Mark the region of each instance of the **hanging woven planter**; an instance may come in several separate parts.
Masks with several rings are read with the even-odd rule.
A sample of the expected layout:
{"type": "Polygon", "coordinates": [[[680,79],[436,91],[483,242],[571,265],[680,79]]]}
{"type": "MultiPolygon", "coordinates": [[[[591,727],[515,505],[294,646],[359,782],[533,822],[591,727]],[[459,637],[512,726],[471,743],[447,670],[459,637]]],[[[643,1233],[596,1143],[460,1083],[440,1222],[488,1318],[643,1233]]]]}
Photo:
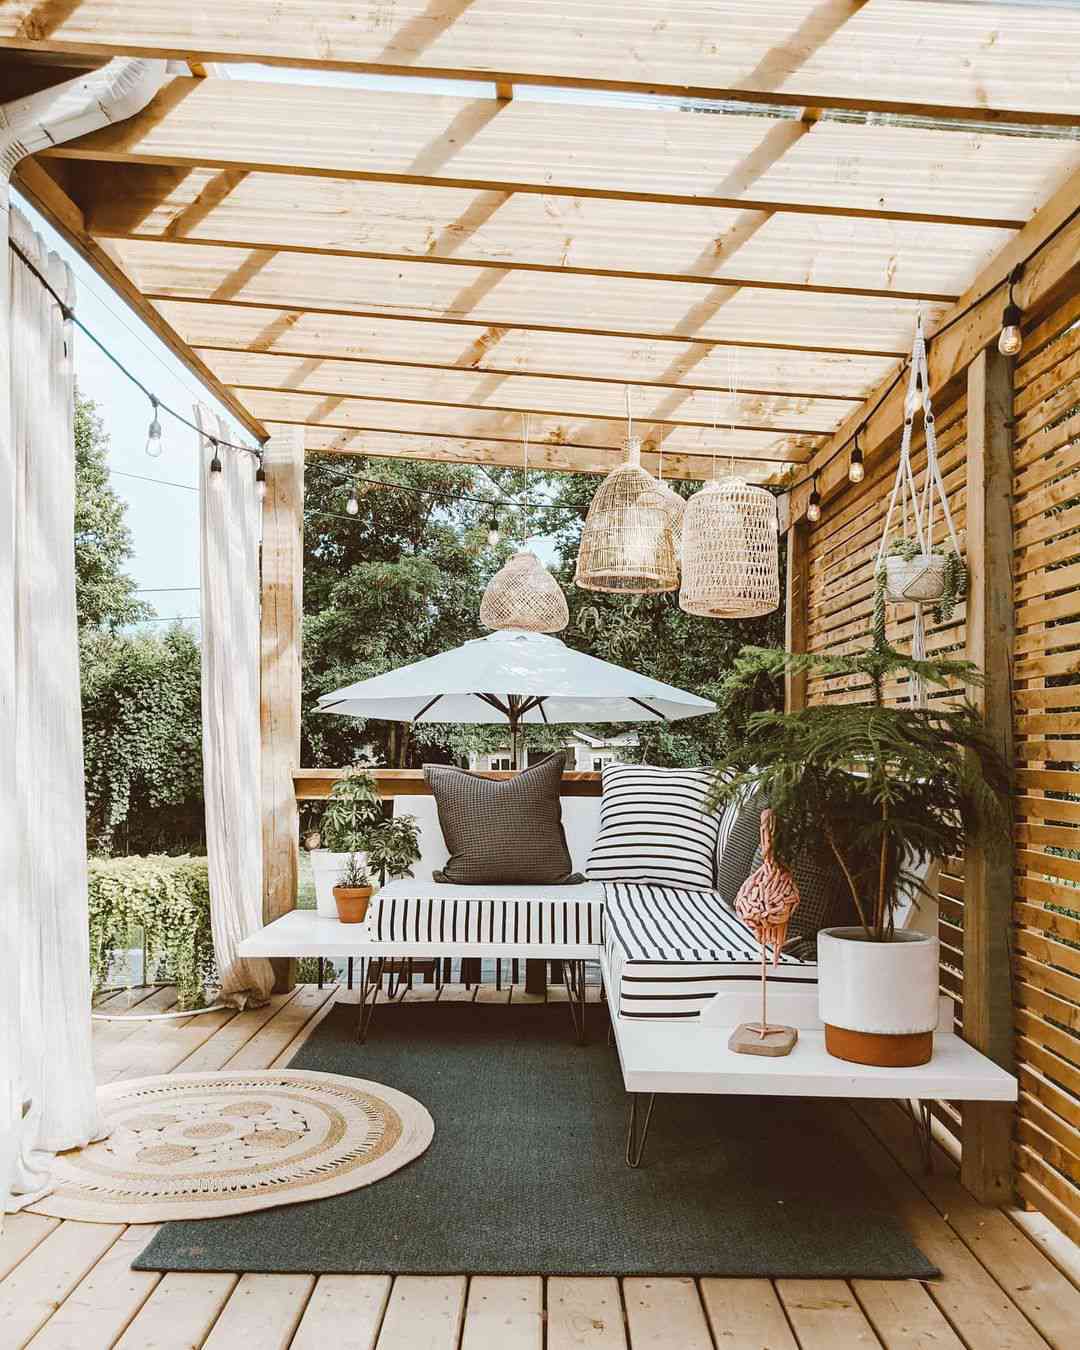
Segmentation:
{"type": "Polygon", "coordinates": [[[646,594],[675,590],[679,584],[672,509],[668,493],[640,464],[640,441],[632,438],[627,440],[627,460],[607,476],[594,496],[584,526],[577,562],[575,581],[582,589],[629,594],[646,594]]]}
{"type": "Polygon", "coordinates": [[[687,502],[683,526],[682,575],[679,603],[684,612],[706,617],[732,619],[757,617],[774,611],[780,604],[777,508],[772,494],[735,476],[716,482],[709,482],[687,502]]]}
{"type": "Polygon", "coordinates": [[[532,551],[521,551],[514,555],[492,579],[485,590],[480,609],[480,622],[492,630],[516,629],[553,634],[566,628],[569,622],[568,606],[564,595],[555,579],[532,551]]]}

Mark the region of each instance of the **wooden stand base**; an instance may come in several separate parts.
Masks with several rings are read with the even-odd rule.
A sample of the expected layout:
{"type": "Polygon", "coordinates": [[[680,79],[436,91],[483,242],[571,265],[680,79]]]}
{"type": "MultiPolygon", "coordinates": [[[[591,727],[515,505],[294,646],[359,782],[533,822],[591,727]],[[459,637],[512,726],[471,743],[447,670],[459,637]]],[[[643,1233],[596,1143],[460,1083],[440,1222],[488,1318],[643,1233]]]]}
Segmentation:
{"type": "Polygon", "coordinates": [[[889,1035],[854,1031],[825,1024],[825,1044],[827,1052],[834,1057],[848,1062],[885,1067],[914,1067],[930,1062],[933,1050],[933,1031],[901,1035],[889,1035]]]}
{"type": "Polygon", "coordinates": [[[773,1025],[768,1025],[763,1036],[760,1024],[745,1023],[739,1025],[732,1034],[728,1043],[729,1049],[736,1053],[773,1057],[788,1055],[798,1040],[798,1030],[792,1027],[773,1025]]]}

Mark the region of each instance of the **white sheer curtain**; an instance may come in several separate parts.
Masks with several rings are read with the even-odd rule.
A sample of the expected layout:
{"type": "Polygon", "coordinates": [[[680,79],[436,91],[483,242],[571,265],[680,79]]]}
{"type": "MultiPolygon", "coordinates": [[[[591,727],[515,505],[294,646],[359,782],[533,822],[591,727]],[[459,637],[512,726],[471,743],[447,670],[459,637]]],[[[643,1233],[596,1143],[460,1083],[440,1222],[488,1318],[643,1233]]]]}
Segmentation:
{"type": "MultiPolygon", "coordinates": [[[[70,324],[40,279],[15,250],[5,250],[11,301],[11,423],[14,487],[13,570],[2,582],[14,586],[14,651],[8,633],[0,634],[0,661],[14,660],[14,701],[13,884],[6,901],[2,982],[6,985],[7,1092],[19,1100],[19,1119],[9,1135],[0,1187],[5,1208],[17,1208],[49,1190],[51,1154],[86,1143],[99,1132],[91,1049],[84,777],[73,543],[74,501],[73,377],[70,324]]],[[[70,307],[74,304],[74,283],[68,267],[45,247],[22,216],[11,211],[11,239],[70,307]]]]}
{"type": "Polygon", "coordinates": [[[233,450],[220,450],[221,472],[209,470],[215,451],[211,436],[232,440],[220,419],[215,431],[206,408],[195,407],[201,435],[201,583],[203,764],[212,930],[221,984],[220,1001],[237,1007],[267,1002],[274,978],[270,961],[239,959],[236,952],[242,938],[262,927],[262,850],[260,796],[260,669],[259,506],[253,457],[233,450]]]}

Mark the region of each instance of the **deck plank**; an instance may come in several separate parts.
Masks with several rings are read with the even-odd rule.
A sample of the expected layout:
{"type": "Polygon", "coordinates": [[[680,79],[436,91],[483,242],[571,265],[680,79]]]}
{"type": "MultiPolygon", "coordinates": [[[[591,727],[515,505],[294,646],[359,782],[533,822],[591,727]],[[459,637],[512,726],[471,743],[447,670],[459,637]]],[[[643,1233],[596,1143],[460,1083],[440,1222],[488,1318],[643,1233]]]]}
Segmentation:
{"type": "Polygon", "coordinates": [[[343,1004],[356,1008],[358,1016],[359,1000],[351,1003],[350,992],[338,986],[301,1026],[294,1036],[275,1057],[268,1067],[275,1068],[286,1067],[304,1044],[314,1033],[318,1027],[335,1009],[343,1004]]]}
{"type": "Polygon", "coordinates": [[[315,1276],[287,1274],[246,1274],[241,1277],[204,1343],[204,1350],[235,1350],[239,1347],[250,1346],[259,1350],[287,1350],[304,1312],[315,1282],[315,1276]]]}
{"type": "Polygon", "coordinates": [[[798,1346],[772,1283],[766,1279],[730,1279],[706,1278],[701,1280],[701,1293],[714,1340],[726,1350],[798,1350],[798,1346]]]}
{"type": "Polygon", "coordinates": [[[4,1279],[24,1258],[58,1226],[60,1219],[22,1212],[4,1216],[0,1236],[0,1282],[4,1279]]]}
{"type": "Polygon", "coordinates": [[[543,1282],[539,1276],[475,1276],[470,1283],[460,1350],[543,1350],[543,1282]]]}
{"type": "Polygon", "coordinates": [[[1051,1345],[1060,1350],[1070,1350],[1080,1338],[1080,1292],[1039,1248],[1024,1236],[1002,1211],[982,1206],[960,1183],[951,1160],[941,1150],[935,1153],[935,1171],[926,1175],[903,1117],[888,1103],[860,1103],[859,1115],[981,1263],[1051,1345]]]}
{"type": "Polygon", "coordinates": [[[120,1236],[124,1230],[122,1225],[94,1224],[67,1221],[60,1224],[22,1260],[0,1284],[0,1345],[9,1350],[24,1346],[53,1314],[88,1272],[120,1236]]]}
{"type": "Polygon", "coordinates": [[[850,1287],[842,1280],[799,1280],[785,1279],[777,1281],[777,1292],[797,1337],[801,1350],[853,1350],[880,1345],[878,1338],[862,1311],[850,1287]]]}
{"type": "Polygon", "coordinates": [[[328,985],[321,990],[314,986],[304,986],[272,1017],[256,1033],[253,1037],[228,1060],[227,1067],[236,1070],[269,1068],[275,1059],[292,1041],[316,1011],[335,995],[336,986],[328,985]]]}
{"type": "Polygon", "coordinates": [[[115,1346],[117,1350],[191,1350],[202,1345],[238,1282],[235,1274],[166,1273],[115,1346]]]}
{"type": "Polygon", "coordinates": [[[267,1005],[257,1008],[248,1008],[239,1013],[207,1042],[187,1056],[177,1067],[177,1071],[186,1073],[219,1071],[273,1018],[295,997],[299,988],[285,994],[273,995],[267,1005]]]}
{"type": "Polygon", "coordinates": [[[131,1263],[156,1233],[159,1225],[131,1225],[97,1262],[30,1343],[32,1350],[110,1350],[162,1278],[158,1272],[131,1271],[131,1263]]]}
{"type": "Polygon", "coordinates": [[[377,1350],[457,1350],[463,1320],[467,1281],[465,1276],[400,1276],[395,1281],[377,1344],[377,1350]]]}
{"type": "Polygon", "coordinates": [[[689,1278],[627,1278],[622,1282],[631,1350],[670,1350],[677,1345],[680,1350],[712,1350],[712,1341],[695,1281],[689,1278]]]}
{"type": "Polygon", "coordinates": [[[389,1275],[324,1275],[318,1279],[291,1346],[291,1350],[373,1350],[386,1309],[392,1282],[389,1275]]]}
{"type": "Polygon", "coordinates": [[[883,1281],[851,1280],[851,1286],[867,1318],[887,1350],[964,1350],[963,1344],[924,1288],[915,1281],[883,1281]]]}
{"type": "Polygon", "coordinates": [[[606,1277],[550,1277],[547,1281],[547,1350],[626,1350],[626,1335],[618,1280],[606,1277]]]}

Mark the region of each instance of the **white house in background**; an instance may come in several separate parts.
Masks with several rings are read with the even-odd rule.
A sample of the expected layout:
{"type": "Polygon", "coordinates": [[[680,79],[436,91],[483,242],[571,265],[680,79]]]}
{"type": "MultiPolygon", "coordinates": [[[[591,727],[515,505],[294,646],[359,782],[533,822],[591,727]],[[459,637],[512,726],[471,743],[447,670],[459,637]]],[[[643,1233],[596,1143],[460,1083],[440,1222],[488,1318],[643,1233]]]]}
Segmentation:
{"type": "MultiPolygon", "coordinates": [[[[606,763],[632,762],[639,744],[638,733],[630,731],[608,736],[596,735],[578,730],[568,733],[561,747],[567,754],[566,770],[599,772],[606,763]]],[[[469,769],[473,771],[506,770],[511,769],[511,749],[508,743],[488,752],[469,751],[469,769]]],[[[551,750],[531,750],[529,756],[531,763],[549,754],[551,750]]]]}

